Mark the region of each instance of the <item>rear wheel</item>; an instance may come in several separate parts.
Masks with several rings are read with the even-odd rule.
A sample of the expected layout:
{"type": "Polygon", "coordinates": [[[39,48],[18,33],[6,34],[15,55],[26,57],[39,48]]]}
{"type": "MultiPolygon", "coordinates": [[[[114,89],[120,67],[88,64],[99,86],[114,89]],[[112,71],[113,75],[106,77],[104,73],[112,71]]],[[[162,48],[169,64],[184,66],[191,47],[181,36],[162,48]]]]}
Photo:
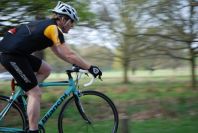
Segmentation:
{"type": "Polygon", "coordinates": [[[26,126],[26,120],[25,115],[21,109],[18,103],[16,102],[14,102],[8,111],[2,119],[1,120],[1,115],[3,115],[2,112],[5,107],[9,104],[9,97],[4,96],[0,96],[0,132],[7,132],[5,133],[12,132],[23,132],[25,130],[26,126]]]}
{"type": "Polygon", "coordinates": [[[118,113],[116,108],[112,101],[105,95],[99,92],[93,91],[83,91],[85,92],[81,92],[79,99],[79,100],[74,97],[76,96],[72,96],[63,106],[60,113],[58,122],[59,132],[60,133],[67,133],[71,132],[78,133],[115,133],[117,132],[118,124],[118,113]]]}

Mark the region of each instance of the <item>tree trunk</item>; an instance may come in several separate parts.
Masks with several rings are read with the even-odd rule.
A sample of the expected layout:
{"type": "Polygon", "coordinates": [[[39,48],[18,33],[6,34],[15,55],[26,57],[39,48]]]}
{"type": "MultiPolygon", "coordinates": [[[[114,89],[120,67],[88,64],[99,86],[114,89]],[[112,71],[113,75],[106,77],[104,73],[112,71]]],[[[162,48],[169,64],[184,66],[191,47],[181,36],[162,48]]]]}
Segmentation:
{"type": "MultiPolygon", "coordinates": [[[[196,68],[195,69],[196,65],[196,55],[195,53],[196,49],[195,52],[192,48],[192,43],[194,39],[193,38],[191,39],[191,43],[190,47],[191,46],[190,48],[191,60],[190,59],[191,63],[191,72],[192,84],[192,88],[195,89],[196,89],[197,85],[196,84],[196,70],[195,72],[196,68]]],[[[190,20],[189,18],[190,22],[190,27],[191,37],[194,37],[193,36],[194,32],[193,34],[195,23],[195,21],[193,21],[193,17],[195,16],[195,7],[191,5],[190,8],[190,20]]],[[[194,0],[189,0],[190,5],[193,1],[194,0]]]]}
{"type": "Polygon", "coordinates": [[[190,62],[191,60],[191,77],[192,87],[193,89],[197,89],[196,76],[196,70],[195,72],[196,68],[196,60],[195,56],[192,56],[190,62]]]}
{"type": "Polygon", "coordinates": [[[124,70],[124,83],[127,83],[125,84],[129,83],[128,76],[128,64],[127,66],[125,62],[124,64],[126,65],[123,66],[124,70]]]}

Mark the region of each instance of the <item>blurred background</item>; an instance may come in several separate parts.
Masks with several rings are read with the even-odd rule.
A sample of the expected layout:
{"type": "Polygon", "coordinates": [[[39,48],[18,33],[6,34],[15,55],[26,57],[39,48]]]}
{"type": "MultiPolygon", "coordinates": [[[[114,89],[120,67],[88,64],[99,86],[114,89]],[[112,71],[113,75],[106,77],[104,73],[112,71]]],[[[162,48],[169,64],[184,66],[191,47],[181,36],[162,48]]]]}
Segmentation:
{"type": "MultiPolygon", "coordinates": [[[[198,0],[64,0],[63,2],[70,4],[76,8],[80,17],[80,21],[74,28],[70,30],[69,34],[65,34],[65,40],[77,53],[93,64],[97,65],[103,69],[103,82],[98,81],[92,88],[94,88],[105,93],[112,98],[119,110],[121,123],[119,128],[119,132],[124,133],[187,133],[196,133],[198,130],[198,88],[197,74],[198,68],[197,62],[198,52],[198,0]]],[[[50,9],[54,8],[58,0],[0,0],[0,38],[2,39],[4,32],[11,28],[23,23],[27,23],[30,21],[50,18],[51,14],[50,9]]],[[[65,79],[64,70],[72,66],[58,59],[48,48],[46,50],[33,53],[37,56],[47,61],[53,68],[53,72],[47,80],[65,79]]],[[[53,94],[53,90],[46,90],[47,94],[43,94],[43,102],[53,102],[57,96],[53,94]]],[[[9,80],[2,79],[1,83],[0,93],[9,94],[9,80]]],[[[50,131],[53,129],[53,120],[46,128],[50,131]]],[[[0,72],[5,72],[5,69],[1,66],[0,72]]]]}

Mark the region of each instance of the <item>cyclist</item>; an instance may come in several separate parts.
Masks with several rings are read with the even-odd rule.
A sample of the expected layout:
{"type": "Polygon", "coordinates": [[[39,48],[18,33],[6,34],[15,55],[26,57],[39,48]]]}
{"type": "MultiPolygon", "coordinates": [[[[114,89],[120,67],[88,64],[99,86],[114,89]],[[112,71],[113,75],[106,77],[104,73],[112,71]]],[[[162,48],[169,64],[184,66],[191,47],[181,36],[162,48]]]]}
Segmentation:
{"type": "Polygon", "coordinates": [[[50,47],[53,52],[60,58],[69,63],[74,64],[82,68],[86,69],[96,78],[102,76],[102,72],[97,66],[91,65],[85,61],[72,50],[68,46],[64,39],[63,33],[67,33],[74,25],[78,20],[77,12],[73,7],[63,2],[59,1],[55,8],[51,11],[55,14],[51,19],[44,20],[31,22],[27,24],[23,24],[16,28],[10,29],[5,35],[3,39],[0,43],[0,52],[2,52],[0,56],[0,61],[3,66],[11,73],[17,82],[27,94],[28,98],[27,112],[29,121],[29,133],[38,133],[38,123],[40,112],[41,89],[39,88],[38,83],[41,82],[49,76],[51,69],[49,65],[45,61],[38,58],[32,55],[33,52],[44,49],[50,47]]]}

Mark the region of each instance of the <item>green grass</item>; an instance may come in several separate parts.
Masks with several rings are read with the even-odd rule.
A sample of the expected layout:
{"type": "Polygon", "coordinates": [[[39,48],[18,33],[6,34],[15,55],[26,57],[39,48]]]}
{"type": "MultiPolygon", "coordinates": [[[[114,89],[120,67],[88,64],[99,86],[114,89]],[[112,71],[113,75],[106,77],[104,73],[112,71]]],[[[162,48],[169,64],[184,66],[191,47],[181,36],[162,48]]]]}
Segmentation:
{"type": "MultiPolygon", "coordinates": [[[[82,90],[96,90],[102,92],[110,97],[115,103],[118,109],[120,116],[120,122],[119,133],[122,133],[122,117],[124,114],[128,116],[129,126],[129,131],[133,133],[196,133],[198,130],[198,90],[192,90],[190,86],[190,77],[188,71],[178,70],[175,72],[171,70],[158,70],[151,74],[148,72],[143,71],[139,71],[134,75],[130,74],[130,84],[122,84],[122,72],[119,71],[115,72],[105,72],[104,75],[103,82],[98,81],[93,85],[82,90]]],[[[49,89],[43,87],[42,110],[42,114],[47,111],[50,106],[63,91],[64,93],[64,87],[53,88],[55,87],[49,87],[49,89]]],[[[46,133],[57,133],[57,119],[60,109],[52,116],[46,125],[46,133]]],[[[2,94],[9,94],[8,82],[2,82],[0,92],[2,94]]],[[[66,79],[65,74],[58,75],[53,73],[48,80],[61,79],[61,80],[66,79]]],[[[80,84],[82,84],[86,81],[84,81],[80,84]]]]}
{"type": "Polygon", "coordinates": [[[134,133],[196,133],[198,130],[198,126],[197,128],[198,122],[198,117],[194,118],[195,117],[180,117],[182,118],[172,119],[153,119],[145,121],[132,121],[129,126],[131,131],[134,133]]]}

